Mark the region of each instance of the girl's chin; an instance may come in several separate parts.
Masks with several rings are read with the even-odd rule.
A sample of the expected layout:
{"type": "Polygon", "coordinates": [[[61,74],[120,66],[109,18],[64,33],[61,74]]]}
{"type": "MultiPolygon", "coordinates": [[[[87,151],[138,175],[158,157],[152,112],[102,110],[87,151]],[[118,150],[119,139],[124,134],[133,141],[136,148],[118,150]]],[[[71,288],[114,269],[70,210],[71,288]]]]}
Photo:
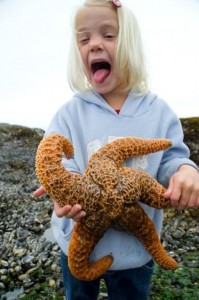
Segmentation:
{"type": "Polygon", "coordinates": [[[104,95],[102,94],[107,94],[111,92],[112,92],[112,88],[111,90],[110,85],[108,86],[106,86],[102,84],[101,85],[97,84],[99,85],[92,85],[94,90],[98,93],[104,95]]]}
{"type": "Polygon", "coordinates": [[[91,84],[94,89],[98,92],[101,93],[101,91],[110,91],[111,82],[112,81],[108,79],[110,78],[106,78],[101,82],[97,82],[93,79],[92,78],[91,84]]]}

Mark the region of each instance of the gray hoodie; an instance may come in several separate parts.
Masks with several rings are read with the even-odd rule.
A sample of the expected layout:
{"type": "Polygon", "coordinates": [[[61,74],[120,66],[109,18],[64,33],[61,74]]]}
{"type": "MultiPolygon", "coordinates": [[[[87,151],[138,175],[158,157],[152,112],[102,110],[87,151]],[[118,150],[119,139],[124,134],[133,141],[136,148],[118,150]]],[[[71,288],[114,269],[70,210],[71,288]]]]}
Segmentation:
{"type": "MultiPolygon", "coordinates": [[[[130,92],[119,114],[111,107],[107,103],[102,96],[95,92],[90,91],[88,92],[75,94],[71,100],[61,107],[55,115],[45,135],[53,133],[60,133],[67,137],[73,144],[75,150],[73,159],[67,160],[63,157],[63,164],[69,171],[83,174],[87,165],[89,157],[101,147],[107,143],[117,138],[129,136],[148,138],[166,138],[171,139],[173,145],[170,149],[145,156],[129,159],[125,162],[126,166],[144,170],[166,187],[168,186],[169,179],[178,169],[183,164],[188,164],[197,167],[189,158],[189,150],[183,142],[183,134],[181,124],[176,115],[165,102],[150,92],[142,96],[138,96],[132,92],[130,92]]],[[[128,235],[127,233],[109,229],[93,250],[90,260],[95,261],[105,255],[112,254],[115,260],[109,270],[119,270],[140,267],[147,263],[151,258],[143,246],[136,237],[128,235]]],[[[61,249],[66,255],[72,232],[74,223],[72,219],[63,218],[59,218],[53,213],[51,222],[55,238],[61,249]]],[[[159,234],[161,233],[163,218],[163,212],[140,203],[153,222],[159,234]]]]}

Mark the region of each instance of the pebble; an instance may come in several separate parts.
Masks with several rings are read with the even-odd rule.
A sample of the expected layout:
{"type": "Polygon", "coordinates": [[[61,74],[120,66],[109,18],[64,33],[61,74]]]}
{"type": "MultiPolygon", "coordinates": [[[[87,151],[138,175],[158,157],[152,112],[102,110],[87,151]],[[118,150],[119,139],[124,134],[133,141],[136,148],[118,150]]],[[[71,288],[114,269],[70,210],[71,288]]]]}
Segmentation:
{"type": "Polygon", "coordinates": [[[55,287],[56,283],[57,282],[53,279],[50,279],[49,282],[49,286],[51,287],[55,287]]]}

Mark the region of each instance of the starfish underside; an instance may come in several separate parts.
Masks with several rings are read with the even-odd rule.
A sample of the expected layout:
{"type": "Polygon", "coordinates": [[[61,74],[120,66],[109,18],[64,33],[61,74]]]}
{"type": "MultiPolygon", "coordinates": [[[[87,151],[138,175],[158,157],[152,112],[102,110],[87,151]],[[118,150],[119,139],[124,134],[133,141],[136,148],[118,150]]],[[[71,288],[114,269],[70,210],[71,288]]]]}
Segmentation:
{"type": "Polygon", "coordinates": [[[81,280],[92,280],[101,276],[111,265],[113,261],[113,257],[108,255],[93,263],[89,263],[89,259],[91,252],[108,228],[113,228],[135,236],[140,240],[157,264],[166,269],[173,269],[177,267],[176,261],[169,257],[160,242],[155,227],[153,223],[140,205],[139,201],[157,209],[165,208],[170,206],[170,200],[162,197],[166,190],[155,180],[149,176],[146,172],[135,169],[122,166],[122,164],[127,158],[144,155],[163,150],[171,147],[171,141],[164,139],[144,139],[129,137],[118,139],[106,145],[99,150],[90,159],[84,175],[69,172],[62,166],[62,151],[69,160],[73,155],[73,147],[70,141],[60,134],[52,134],[42,140],[38,148],[36,158],[36,171],[38,179],[51,198],[63,206],[67,204],[73,205],[79,203],[86,213],[86,217],[81,219],[81,221],[75,224],[68,252],[68,261],[70,270],[75,277],[81,280]]]}

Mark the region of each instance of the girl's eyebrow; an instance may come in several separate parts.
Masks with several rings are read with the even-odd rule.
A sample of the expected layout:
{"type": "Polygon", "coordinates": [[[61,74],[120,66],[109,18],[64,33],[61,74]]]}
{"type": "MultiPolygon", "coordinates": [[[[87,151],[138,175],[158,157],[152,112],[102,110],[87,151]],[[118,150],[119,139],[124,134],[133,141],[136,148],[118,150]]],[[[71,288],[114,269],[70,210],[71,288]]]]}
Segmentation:
{"type": "Polygon", "coordinates": [[[89,29],[85,27],[84,28],[80,28],[80,29],[74,31],[78,34],[84,33],[88,33],[94,30],[89,29]]]}
{"type": "Polygon", "coordinates": [[[78,33],[89,31],[90,30],[86,27],[79,27],[81,28],[74,30],[78,33]]]}
{"type": "MultiPolygon", "coordinates": [[[[80,33],[78,34],[82,33],[95,31],[94,29],[87,27],[81,27],[76,29],[76,33],[80,33]]],[[[111,24],[107,23],[103,24],[100,26],[100,29],[106,29],[117,30],[117,27],[111,24]]]]}

